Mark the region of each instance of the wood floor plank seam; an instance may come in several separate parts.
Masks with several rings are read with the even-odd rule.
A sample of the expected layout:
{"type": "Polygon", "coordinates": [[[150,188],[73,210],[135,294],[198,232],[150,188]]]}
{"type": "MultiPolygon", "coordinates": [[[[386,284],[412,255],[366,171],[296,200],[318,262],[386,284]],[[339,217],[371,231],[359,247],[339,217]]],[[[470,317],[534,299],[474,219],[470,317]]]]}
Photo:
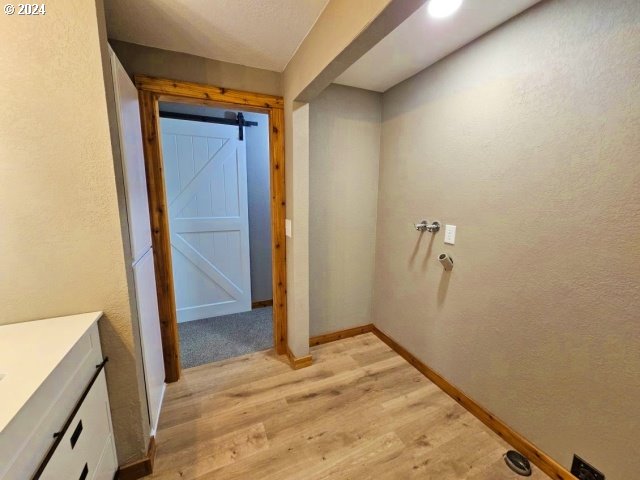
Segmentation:
{"type": "MultiPolygon", "coordinates": [[[[177,410],[185,412],[185,406],[191,406],[192,410],[186,410],[186,415],[194,415],[194,409],[206,409],[214,412],[215,406],[219,407],[218,413],[226,413],[243,409],[269,399],[282,398],[290,387],[292,393],[304,390],[314,381],[318,386],[337,380],[331,378],[335,374],[325,365],[319,364],[303,370],[305,372],[303,378],[297,379],[296,371],[290,370],[275,377],[281,380],[268,387],[261,387],[267,394],[253,396],[237,387],[233,392],[226,391],[204,396],[202,399],[190,398],[181,405],[171,403],[163,409],[164,418],[161,418],[161,426],[167,426],[166,417],[177,410]],[[224,407],[220,406],[227,401],[233,404],[224,407]]],[[[338,373],[337,379],[341,380],[349,376],[366,374],[353,370],[338,373]]],[[[269,378],[259,381],[259,382],[269,383],[269,378]]]]}
{"type": "Polygon", "coordinates": [[[524,455],[550,477],[560,480],[575,480],[574,476],[564,467],[549,456],[520,434],[514,430],[496,416],[480,405],[448,381],[441,375],[430,368],[392,338],[374,326],[372,333],[374,334],[394,350],[410,364],[423,374],[493,431],[524,455]]]}
{"type": "MultiPolygon", "coordinates": [[[[365,480],[426,479],[449,480],[503,480],[516,478],[506,467],[501,456],[508,446],[504,441],[373,334],[369,332],[311,348],[315,364],[302,370],[292,370],[267,352],[225,363],[226,368],[214,365],[209,369],[184,370],[182,379],[167,388],[168,408],[162,412],[157,438],[156,470],[150,479],[215,480],[365,480]],[[260,370],[258,375],[250,374],[253,365],[260,370]]],[[[531,480],[547,478],[537,469],[531,480]]]]}

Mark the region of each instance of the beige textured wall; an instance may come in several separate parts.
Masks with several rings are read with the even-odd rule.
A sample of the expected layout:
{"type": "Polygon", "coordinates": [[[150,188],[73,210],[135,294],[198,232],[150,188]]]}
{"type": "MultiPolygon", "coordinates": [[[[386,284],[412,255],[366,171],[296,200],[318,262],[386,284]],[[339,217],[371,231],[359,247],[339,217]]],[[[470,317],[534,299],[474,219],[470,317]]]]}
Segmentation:
{"type": "Polygon", "coordinates": [[[545,2],[384,94],[374,315],[376,325],[441,374],[568,468],[574,451],[601,469],[610,480],[635,479],[640,468],[638,445],[640,425],[640,161],[640,3],[636,1],[563,0],[545,2]],[[457,245],[444,246],[442,231],[429,246],[429,233],[421,240],[411,224],[423,218],[458,225],[457,245]],[[456,262],[451,274],[444,273],[435,256],[448,251],[456,262]]]}
{"type": "Polygon", "coordinates": [[[332,85],[309,104],[310,116],[309,176],[312,180],[309,186],[309,232],[310,312],[309,327],[311,336],[322,334],[371,323],[375,251],[375,243],[381,120],[381,95],[370,91],[337,85],[332,85]]]}
{"type": "Polygon", "coordinates": [[[132,74],[144,74],[152,76],[212,85],[220,87],[282,96],[281,73],[277,72],[224,62],[188,54],[170,51],[114,40],[109,42],[128,73],[132,74]]]}
{"type": "Polygon", "coordinates": [[[295,356],[308,355],[309,321],[309,131],[309,105],[295,101],[298,96],[357,36],[360,32],[390,0],[381,0],[373,2],[346,0],[331,0],[327,5],[283,72],[283,90],[285,105],[285,127],[286,215],[292,222],[292,236],[286,239],[287,279],[288,344],[295,356]]]}
{"type": "MultiPolygon", "coordinates": [[[[284,89],[286,97],[290,97],[291,101],[296,100],[300,93],[312,83],[357,37],[393,0],[330,0],[311,30],[287,65],[284,72],[284,89]]],[[[333,80],[328,78],[327,85],[333,80]]],[[[344,70],[350,65],[346,64],[344,70]]]]}
{"type": "Polygon", "coordinates": [[[323,90],[350,65],[419,7],[426,0],[331,0],[327,5],[283,72],[283,86],[285,109],[286,188],[287,218],[292,220],[292,237],[287,239],[288,343],[295,356],[307,355],[308,351],[309,313],[309,194],[308,103],[323,90]]]}
{"type": "Polygon", "coordinates": [[[296,104],[285,103],[285,117],[288,130],[286,141],[291,143],[291,151],[286,151],[286,214],[288,219],[292,219],[292,236],[286,238],[287,282],[287,340],[289,348],[294,355],[299,357],[307,355],[309,351],[309,232],[308,228],[309,192],[309,104],[296,104]],[[296,164],[295,169],[291,168],[294,161],[296,164]],[[293,112],[288,110],[293,107],[293,112]]]}
{"type": "MultiPolygon", "coordinates": [[[[139,459],[146,455],[150,436],[150,424],[141,339],[133,268],[128,260],[132,258],[124,175],[122,160],[115,87],[112,71],[111,52],[108,41],[104,4],[104,0],[96,0],[98,31],[109,126],[116,188],[120,218],[120,224],[125,262],[125,267],[131,316],[131,338],[127,343],[132,342],[132,349],[137,385],[137,391],[122,390],[116,382],[110,393],[113,398],[116,393],[123,396],[122,403],[131,405],[128,416],[117,420],[118,428],[127,429],[129,433],[120,437],[128,438],[127,443],[132,446],[126,448],[120,447],[120,465],[139,459]],[[139,416],[134,408],[137,403],[139,416]]],[[[128,378],[135,373],[130,367],[126,369],[116,371],[128,378]]]]}
{"type": "Polygon", "coordinates": [[[136,352],[129,299],[105,96],[95,3],[82,0],[48,3],[47,14],[41,17],[0,16],[0,63],[4,66],[0,75],[0,97],[3,108],[0,125],[0,301],[2,308],[1,324],[104,309],[105,317],[100,323],[104,354],[110,357],[107,373],[119,461],[139,458],[146,447],[141,416],[144,393],[139,391],[136,352]]]}

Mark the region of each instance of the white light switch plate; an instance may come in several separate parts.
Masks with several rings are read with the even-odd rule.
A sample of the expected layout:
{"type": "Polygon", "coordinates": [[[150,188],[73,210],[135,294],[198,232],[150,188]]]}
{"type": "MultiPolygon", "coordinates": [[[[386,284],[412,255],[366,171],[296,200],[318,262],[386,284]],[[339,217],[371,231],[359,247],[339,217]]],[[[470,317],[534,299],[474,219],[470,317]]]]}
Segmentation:
{"type": "Polygon", "coordinates": [[[292,223],[290,219],[285,219],[285,233],[287,237],[292,237],[292,223]]]}
{"type": "Polygon", "coordinates": [[[456,230],[456,226],[454,225],[448,225],[448,223],[445,227],[445,236],[444,243],[453,245],[455,244],[456,230]]]}

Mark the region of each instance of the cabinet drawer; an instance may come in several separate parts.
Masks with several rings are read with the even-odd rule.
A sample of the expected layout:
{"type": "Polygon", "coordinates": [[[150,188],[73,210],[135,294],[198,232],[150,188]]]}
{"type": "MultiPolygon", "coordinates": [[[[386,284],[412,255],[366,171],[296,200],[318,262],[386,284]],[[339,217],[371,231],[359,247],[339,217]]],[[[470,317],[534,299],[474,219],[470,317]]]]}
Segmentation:
{"type": "Polygon", "coordinates": [[[106,443],[112,437],[110,415],[104,370],[99,374],[70,424],[49,460],[40,477],[41,480],[78,479],[93,479],[106,443]]]}
{"type": "Polygon", "coordinates": [[[116,472],[118,466],[114,443],[111,436],[110,436],[105,443],[99,462],[92,480],[113,480],[114,476],[114,472],[116,472]]]}
{"type": "Polygon", "coordinates": [[[93,325],[70,351],[14,419],[0,435],[0,477],[4,480],[22,480],[30,478],[36,470],[54,441],[54,433],[60,431],[96,371],[96,366],[102,362],[102,356],[97,325],[93,325]],[[7,463],[3,464],[3,458],[7,463]]]}

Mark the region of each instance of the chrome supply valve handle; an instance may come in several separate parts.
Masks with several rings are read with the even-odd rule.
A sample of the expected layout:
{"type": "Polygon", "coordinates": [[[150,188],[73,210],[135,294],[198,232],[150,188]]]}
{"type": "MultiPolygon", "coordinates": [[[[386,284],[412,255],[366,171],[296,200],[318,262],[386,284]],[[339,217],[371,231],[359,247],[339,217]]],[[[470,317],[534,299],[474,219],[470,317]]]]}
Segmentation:
{"type": "Polygon", "coordinates": [[[419,223],[415,225],[416,230],[422,232],[426,231],[431,233],[435,233],[439,231],[440,229],[440,224],[438,221],[434,221],[431,225],[427,220],[424,220],[419,223]]]}

